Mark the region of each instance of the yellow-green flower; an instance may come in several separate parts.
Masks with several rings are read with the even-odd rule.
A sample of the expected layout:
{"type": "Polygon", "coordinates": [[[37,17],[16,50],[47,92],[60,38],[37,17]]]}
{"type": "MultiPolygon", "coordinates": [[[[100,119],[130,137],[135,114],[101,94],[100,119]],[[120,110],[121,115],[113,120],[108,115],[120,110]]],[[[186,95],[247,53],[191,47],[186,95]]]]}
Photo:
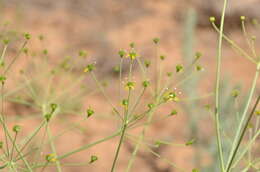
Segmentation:
{"type": "Polygon", "coordinates": [[[56,155],[52,153],[51,154],[47,154],[45,158],[47,162],[48,162],[52,163],[57,161],[56,155]]]}
{"type": "Polygon", "coordinates": [[[170,93],[166,93],[163,98],[165,102],[168,101],[173,101],[178,102],[179,100],[179,99],[176,94],[175,92],[168,92],[170,93]]]}
{"type": "Polygon", "coordinates": [[[134,82],[130,82],[130,81],[126,83],[125,88],[128,90],[133,90],[135,87],[135,83],[134,82]]]}
{"type": "Polygon", "coordinates": [[[92,72],[93,71],[95,67],[94,64],[88,64],[84,69],[85,74],[87,72],[92,72]]]}
{"type": "Polygon", "coordinates": [[[137,54],[135,51],[130,51],[128,55],[132,61],[133,60],[136,59],[138,55],[137,54]]]}

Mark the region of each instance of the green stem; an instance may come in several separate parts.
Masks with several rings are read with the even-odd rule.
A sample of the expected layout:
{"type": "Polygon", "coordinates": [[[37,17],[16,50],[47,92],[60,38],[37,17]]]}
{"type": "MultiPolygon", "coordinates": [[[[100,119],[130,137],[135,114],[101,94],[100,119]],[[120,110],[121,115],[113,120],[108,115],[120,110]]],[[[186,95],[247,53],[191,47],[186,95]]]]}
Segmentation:
{"type": "Polygon", "coordinates": [[[58,156],[60,157],[56,158],[60,160],[66,158],[74,154],[82,151],[94,146],[98,144],[109,140],[117,136],[122,132],[120,131],[118,131],[113,134],[109,136],[94,142],[89,144],[83,145],[83,146],[79,148],[64,154],[65,155],[58,156]]]}
{"type": "Polygon", "coordinates": [[[227,167],[231,166],[232,157],[234,156],[235,152],[235,148],[238,143],[240,133],[241,133],[244,121],[245,121],[248,110],[254,94],[257,82],[259,76],[260,68],[260,62],[257,66],[257,67],[254,79],[252,85],[247,102],[246,101],[246,105],[243,112],[242,117],[239,124],[234,141],[231,149],[231,153],[229,155],[227,166],[227,167]]]}
{"type": "Polygon", "coordinates": [[[220,108],[219,110],[220,106],[219,97],[220,97],[219,93],[220,87],[221,67],[222,51],[222,47],[223,33],[224,25],[225,15],[227,4],[227,0],[224,0],[224,2],[222,12],[220,28],[218,45],[217,60],[217,64],[216,79],[215,98],[215,123],[217,139],[218,150],[220,165],[221,171],[223,172],[225,171],[224,164],[223,156],[222,143],[221,135],[220,130],[219,114],[220,108]]]}
{"type": "MultiPolygon", "coordinates": [[[[57,153],[54,143],[52,139],[52,135],[48,124],[47,126],[47,132],[51,147],[52,151],[56,156],[57,154],[57,153]]],[[[60,161],[58,158],[56,162],[55,160],[55,162],[58,172],[61,172],[62,171],[60,161]]]]}
{"type": "Polygon", "coordinates": [[[122,144],[124,139],[125,133],[127,126],[127,124],[124,124],[121,131],[121,134],[118,146],[116,152],[112,165],[111,170],[111,172],[114,172],[115,170],[116,163],[118,158],[121,147],[122,144]]]}
{"type": "Polygon", "coordinates": [[[259,95],[253,108],[250,114],[246,120],[245,119],[245,123],[242,129],[240,130],[242,130],[239,134],[238,140],[234,148],[234,150],[231,155],[230,161],[228,161],[227,168],[226,172],[229,172],[232,166],[232,164],[234,160],[240,146],[242,142],[242,140],[245,134],[246,130],[248,127],[248,125],[255,111],[260,100],[260,95],[259,95]]]}

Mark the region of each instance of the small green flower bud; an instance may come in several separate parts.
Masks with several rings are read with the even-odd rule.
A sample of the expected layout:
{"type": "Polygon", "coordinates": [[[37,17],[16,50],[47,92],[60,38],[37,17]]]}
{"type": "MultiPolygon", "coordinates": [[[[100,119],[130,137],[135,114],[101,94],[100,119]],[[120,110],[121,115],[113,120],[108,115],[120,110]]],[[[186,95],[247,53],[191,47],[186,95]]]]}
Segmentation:
{"type": "Polygon", "coordinates": [[[88,51],[82,50],[79,51],[79,56],[84,58],[87,57],[88,53],[86,52],[88,51]]]}
{"type": "Polygon", "coordinates": [[[45,55],[49,54],[48,53],[48,50],[46,49],[45,49],[41,52],[45,55]]]}
{"type": "Polygon", "coordinates": [[[251,122],[247,124],[249,125],[247,127],[250,129],[254,128],[253,122],[252,124],[251,122]]]}
{"type": "Polygon", "coordinates": [[[47,154],[45,158],[47,162],[52,163],[57,161],[57,158],[55,154],[51,153],[52,154],[47,154]]]}
{"type": "Polygon", "coordinates": [[[91,155],[91,157],[89,163],[90,164],[98,160],[98,157],[94,155],[91,155]]]}
{"type": "Polygon", "coordinates": [[[206,110],[210,110],[211,109],[211,105],[209,104],[208,104],[204,105],[204,106],[206,110]]]}
{"type": "Polygon", "coordinates": [[[31,36],[29,33],[24,33],[24,37],[26,40],[30,40],[31,36]]]}
{"type": "Polygon", "coordinates": [[[256,36],[252,35],[254,36],[251,36],[251,40],[254,41],[256,41],[256,36]]]}
{"type": "Polygon", "coordinates": [[[163,55],[161,55],[160,58],[161,60],[165,60],[165,56],[163,55]]]}
{"type": "Polygon", "coordinates": [[[4,76],[0,76],[0,81],[3,85],[5,83],[6,79],[6,77],[4,76]]]}
{"type": "Polygon", "coordinates": [[[257,116],[260,116],[260,110],[256,110],[255,113],[257,116]]]}
{"type": "Polygon", "coordinates": [[[49,122],[52,116],[52,114],[50,113],[46,113],[48,114],[45,114],[44,118],[45,118],[47,122],[49,122]]]}
{"type": "Polygon", "coordinates": [[[101,84],[103,87],[107,87],[108,86],[108,82],[106,81],[102,81],[101,84]]]}
{"type": "Polygon", "coordinates": [[[13,132],[17,133],[21,130],[21,126],[17,125],[16,124],[13,128],[13,132]]]}
{"type": "Polygon", "coordinates": [[[197,60],[201,58],[202,57],[202,53],[200,52],[196,52],[195,55],[195,59],[197,60]]]}
{"type": "Polygon", "coordinates": [[[120,71],[120,67],[118,65],[114,67],[113,70],[115,73],[119,73],[120,71]]]}
{"type": "Polygon", "coordinates": [[[130,82],[130,81],[126,83],[125,88],[128,90],[133,90],[135,86],[135,83],[134,82],[130,82]]]}
{"type": "Polygon", "coordinates": [[[128,55],[132,61],[133,60],[136,59],[137,55],[138,54],[134,51],[130,51],[128,55]]]}
{"type": "Polygon", "coordinates": [[[143,81],[142,85],[143,85],[144,88],[148,87],[150,84],[150,82],[148,81],[143,81]]]}
{"type": "Polygon", "coordinates": [[[197,65],[196,68],[197,71],[202,71],[204,69],[199,65],[197,65]]]}
{"type": "Polygon", "coordinates": [[[240,16],[240,20],[243,21],[245,21],[246,17],[244,16],[240,16]]]}
{"type": "Polygon", "coordinates": [[[0,67],[4,67],[5,65],[4,61],[2,59],[0,62],[0,67]]]}
{"type": "Polygon", "coordinates": [[[148,68],[150,67],[151,63],[150,61],[146,60],[144,62],[145,67],[148,68]]]}
{"type": "Polygon", "coordinates": [[[94,114],[94,110],[90,108],[88,108],[86,112],[87,112],[87,118],[88,118],[94,114]]]}
{"type": "Polygon", "coordinates": [[[10,41],[9,39],[4,39],[3,42],[4,45],[8,45],[10,41]]]}
{"type": "Polygon", "coordinates": [[[159,146],[163,143],[159,140],[155,141],[154,145],[157,147],[161,147],[159,146]]]}
{"type": "Polygon", "coordinates": [[[183,70],[183,66],[181,65],[177,65],[176,67],[176,71],[177,73],[183,70]]]}
{"type": "Polygon", "coordinates": [[[173,109],[170,114],[170,116],[172,116],[177,115],[178,112],[174,109],[173,109]]]}
{"type": "Polygon", "coordinates": [[[58,105],[54,103],[50,104],[50,106],[53,113],[56,109],[57,109],[58,105]]]}
{"type": "Polygon", "coordinates": [[[159,38],[154,38],[153,41],[155,44],[158,44],[160,40],[159,38]]]}
{"type": "Polygon", "coordinates": [[[172,72],[167,72],[167,76],[170,77],[172,76],[172,72]]]}
{"type": "Polygon", "coordinates": [[[44,36],[43,35],[39,35],[38,38],[41,42],[42,41],[44,40],[44,36]]]}
{"type": "Polygon", "coordinates": [[[252,24],[254,25],[258,25],[259,24],[257,19],[253,18],[255,19],[252,19],[252,24]]]}
{"type": "Polygon", "coordinates": [[[235,89],[233,91],[232,89],[231,95],[232,97],[237,98],[239,95],[239,90],[235,89]]]}
{"type": "Polygon", "coordinates": [[[214,18],[216,17],[211,16],[209,19],[210,22],[213,23],[214,23],[216,19],[214,18]]]}
{"type": "Polygon", "coordinates": [[[127,99],[123,99],[122,102],[123,107],[124,106],[128,106],[129,103],[127,99]]]}
{"type": "Polygon", "coordinates": [[[196,140],[194,138],[190,140],[185,143],[186,146],[189,146],[194,144],[196,140]]]}
{"type": "Polygon", "coordinates": [[[123,50],[119,50],[118,53],[118,55],[122,58],[126,56],[126,52],[123,50]]]}
{"type": "Polygon", "coordinates": [[[28,50],[29,52],[28,48],[24,48],[23,51],[24,54],[28,55],[28,50]]]}
{"type": "Polygon", "coordinates": [[[172,92],[170,92],[168,96],[169,100],[173,100],[176,96],[176,93],[172,92]]]}
{"type": "Polygon", "coordinates": [[[3,147],[3,141],[0,141],[0,149],[4,148],[3,147]]]}
{"type": "Polygon", "coordinates": [[[87,72],[92,72],[95,68],[94,64],[88,64],[84,69],[85,74],[87,72]]]}
{"type": "Polygon", "coordinates": [[[147,105],[149,109],[150,110],[156,106],[152,103],[150,103],[147,105]]]}
{"type": "Polygon", "coordinates": [[[132,42],[129,44],[130,48],[134,48],[135,47],[135,43],[133,42],[132,42]]]}

